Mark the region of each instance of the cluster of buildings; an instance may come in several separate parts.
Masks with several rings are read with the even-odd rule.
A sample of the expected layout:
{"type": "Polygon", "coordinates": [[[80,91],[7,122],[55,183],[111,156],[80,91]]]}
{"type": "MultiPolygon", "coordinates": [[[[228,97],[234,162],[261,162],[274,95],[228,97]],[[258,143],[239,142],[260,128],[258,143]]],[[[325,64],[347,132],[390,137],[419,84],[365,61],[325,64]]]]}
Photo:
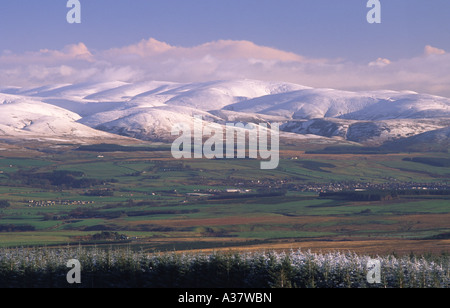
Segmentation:
{"type": "Polygon", "coordinates": [[[61,200],[53,201],[55,200],[43,201],[33,200],[29,200],[28,202],[28,206],[31,207],[45,207],[59,205],[63,205],[67,206],[72,205],[85,205],[92,204],[95,202],[93,201],[77,201],[61,200]]]}
{"type": "Polygon", "coordinates": [[[338,183],[316,184],[308,184],[297,187],[297,190],[303,191],[314,192],[328,192],[351,191],[381,190],[401,191],[402,190],[450,190],[450,185],[443,183],[420,183],[406,182],[384,183],[362,183],[357,182],[353,183],[338,183]]]}
{"type": "Polygon", "coordinates": [[[392,181],[384,183],[356,182],[340,182],[318,183],[301,183],[288,180],[278,180],[274,181],[268,180],[251,180],[244,183],[231,183],[238,188],[243,186],[260,189],[284,189],[292,191],[314,192],[318,193],[325,192],[354,191],[377,190],[391,190],[395,191],[404,190],[450,190],[450,183],[442,182],[428,183],[406,182],[392,181]]]}

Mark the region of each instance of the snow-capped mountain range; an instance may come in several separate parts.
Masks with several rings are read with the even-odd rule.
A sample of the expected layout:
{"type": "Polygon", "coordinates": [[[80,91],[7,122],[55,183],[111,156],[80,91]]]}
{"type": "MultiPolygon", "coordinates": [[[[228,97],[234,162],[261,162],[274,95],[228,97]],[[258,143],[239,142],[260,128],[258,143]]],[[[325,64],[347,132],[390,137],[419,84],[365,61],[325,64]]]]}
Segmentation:
{"type": "Polygon", "coordinates": [[[354,92],[329,89],[316,89],[291,83],[250,80],[233,80],[201,83],[180,83],[153,81],[134,83],[116,82],[49,85],[36,88],[0,87],[0,135],[18,138],[108,139],[123,136],[144,140],[170,140],[173,124],[184,122],[191,124],[194,116],[201,115],[203,120],[224,124],[230,122],[282,122],[281,129],[292,137],[304,138],[308,137],[350,141],[366,144],[377,144],[445,129],[450,126],[450,98],[412,92],[379,91],[354,92]]]}

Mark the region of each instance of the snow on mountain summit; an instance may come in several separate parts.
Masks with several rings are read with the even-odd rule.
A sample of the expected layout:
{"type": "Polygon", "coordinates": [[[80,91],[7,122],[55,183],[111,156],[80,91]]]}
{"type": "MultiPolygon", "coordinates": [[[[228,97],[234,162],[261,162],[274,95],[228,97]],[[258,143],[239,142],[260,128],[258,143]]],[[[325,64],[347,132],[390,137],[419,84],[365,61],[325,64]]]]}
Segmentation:
{"type": "Polygon", "coordinates": [[[227,106],[226,109],[236,111],[258,113],[270,115],[278,115],[296,119],[333,118],[340,118],[360,120],[379,120],[397,118],[426,118],[438,116],[443,117],[450,117],[450,99],[436,96],[396,92],[353,92],[325,89],[307,89],[285,93],[260,97],[247,101],[227,106]]]}
{"type": "Polygon", "coordinates": [[[109,133],[102,132],[77,122],[83,118],[75,113],[65,109],[42,102],[34,98],[30,98],[19,96],[0,94],[0,136],[4,136],[22,138],[43,137],[48,138],[62,137],[69,138],[113,138],[109,133]]]}
{"type": "Polygon", "coordinates": [[[222,124],[231,119],[267,121],[277,120],[285,123],[284,127],[299,134],[305,133],[344,138],[354,138],[361,135],[363,129],[365,137],[372,129],[376,132],[369,138],[376,137],[381,130],[384,139],[394,137],[404,137],[446,127],[450,118],[450,99],[448,98],[406,91],[368,91],[356,92],[328,89],[318,89],[289,83],[252,80],[230,80],[193,83],[182,83],[155,81],[133,83],[121,82],[86,83],[70,85],[49,85],[33,88],[0,87],[0,134],[12,134],[32,130],[36,133],[47,134],[68,134],[72,132],[83,132],[88,135],[104,134],[104,131],[144,139],[164,139],[171,134],[171,128],[175,123],[192,121],[193,115],[202,115],[205,120],[222,124]],[[330,133],[330,127],[342,127],[334,133],[330,133]],[[363,124],[374,121],[379,124],[369,125],[363,124]],[[326,122],[316,122],[321,118],[326,122]],[[402,120],[398,124],[393,120],[402,120]]]}

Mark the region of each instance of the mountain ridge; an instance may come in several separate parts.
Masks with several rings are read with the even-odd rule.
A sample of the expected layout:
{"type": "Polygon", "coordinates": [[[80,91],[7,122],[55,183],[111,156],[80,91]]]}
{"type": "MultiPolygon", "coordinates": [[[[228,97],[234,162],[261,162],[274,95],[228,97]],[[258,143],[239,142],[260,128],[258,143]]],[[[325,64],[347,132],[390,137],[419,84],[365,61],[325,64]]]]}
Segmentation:
{"type": "Polygon", "coordinates": [[[171,129],[175,123],[192,123],[194,115],[201,115],[206,122],[214,122],[223,125],[227,122],[280,122],[282,130],[287,134],[320,137],[326,139],[349,141],[364,144],[381,144],[450,127],[450,99],[443,97],[409,91],[363,91],[355,92],[330,89],[318,89],[290,83],[253,80],[226,80],[197,83],[181,83],[158,81],[131,83],[116,81],[111,82],[50,85],[33,88],[8,87],[0,90],[0,135],[20,137],[29,134],[74,137],[106,138],[116,135],[151,141],[172,140],[171,129]]]}

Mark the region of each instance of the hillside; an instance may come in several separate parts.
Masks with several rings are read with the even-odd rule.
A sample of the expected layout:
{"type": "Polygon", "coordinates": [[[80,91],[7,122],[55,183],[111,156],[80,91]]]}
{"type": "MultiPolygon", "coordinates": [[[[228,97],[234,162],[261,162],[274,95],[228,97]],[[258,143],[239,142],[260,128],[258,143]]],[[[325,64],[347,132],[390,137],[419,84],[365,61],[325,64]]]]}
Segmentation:
{"type": "Polygon", "coordinates": [[[48,137],[63,136],[67,137],[106,138],[114,134],[145,140],[172,140],[171,129],[177,123],[191,124],[194,115],[201,115],[205,121],[223,124],[230,122],[280,122],[282,130],[287,133],[333,141],[340,140],[375,145],[425,134],[412,142],[426,142],[436,131],[439,143],[448,143],[448,134],[439,134],[438,132],[450,126],[450,98],[410,92],[383,91],[355,92],[328,89],[317,89],[289,83],[251,80],[232,80],[201,83],[179,83],[156,81],[134,83],[117,82],[50,85],[34,88],[23,88],[11,87],[0,90],[0,135],[7,136],[25,137],[30,135],[48,137]]]}

